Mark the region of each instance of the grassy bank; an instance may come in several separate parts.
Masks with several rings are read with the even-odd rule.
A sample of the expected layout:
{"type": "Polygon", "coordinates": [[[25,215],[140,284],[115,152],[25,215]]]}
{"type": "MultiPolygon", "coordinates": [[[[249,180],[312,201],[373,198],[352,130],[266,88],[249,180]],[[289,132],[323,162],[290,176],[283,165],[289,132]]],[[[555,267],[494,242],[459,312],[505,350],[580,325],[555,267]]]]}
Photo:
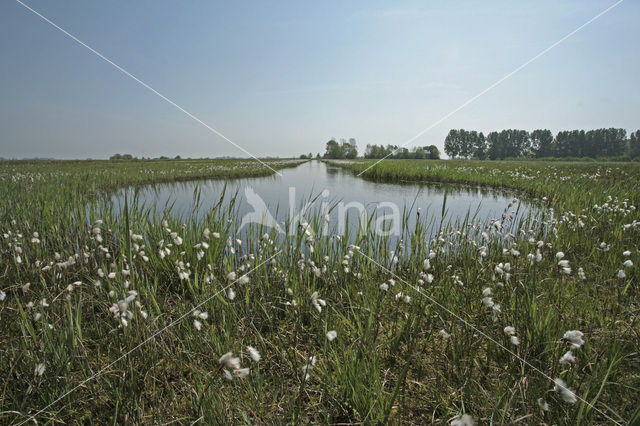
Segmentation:
{"type": "Polygon", "coordinates": [[[632,204],[640,203],[640,189],[637,184],[640,179],[640,164],[636,162],[625,163],[575,162],[508,161],[400,160],[385,160],[371,167],[378,160],[356,160],[354,161],[331,161],[330,163],[350,170],[364,178],[389,182],[439,182],[458,183],[516,190],[540,199],[546,197],[554,207],[560,208],[592,210],[595,204],[603,204],[606,200],[603,195],[615,197],[621,200],[627,199],[632,204]]]}
{"type": "MultiPolygon", "coordinates": [[[[280,241],[272,231],[257,228],[240,244],[235,233],[236,211],[216,206],[202,219],[178,219],[162,212],[135,208],[112,214],[103,192],[129,184],[189,178],[246,176],[267,173],[253,162],[166,162],[158,164],[124,162],[0,163],[1,229],[0,367],[3,373],[0,401],[2,423],[21,423],[35,417],[39,423],[337,423],[446,423],[466,413],[481,423],[605,423],[629,421],[640,398],[638,301],[639,215],[636,209],[640,168],[631,165],[391,161],[385,162],[366,173],[368,178],[392,181],[421,180],[478,184],[516,189],[545,200],[555,214],[511,224],[517,202],[505,207],[505,214],[493,223],[467,223],[459,229],[443,222],[435,239],[427,228],[403,229],[412,252],[386,246],[382,238],[365,232],[357,236],[357,246],[318,232],[325,218],[314,216],[290,238],[280,241]]],[[[354,170],[364,170],[365,163],[340,164],[354,170]]]]}

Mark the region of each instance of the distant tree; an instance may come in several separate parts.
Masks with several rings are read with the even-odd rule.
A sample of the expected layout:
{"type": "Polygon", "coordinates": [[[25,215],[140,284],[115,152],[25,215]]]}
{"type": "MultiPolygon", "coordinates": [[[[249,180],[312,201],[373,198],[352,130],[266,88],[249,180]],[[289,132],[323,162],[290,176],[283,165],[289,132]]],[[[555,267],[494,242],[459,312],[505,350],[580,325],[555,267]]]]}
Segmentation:
{"type": "Polygon", "coordinates": [[[570,136],[570,131],[559,131],[556,135],[553,147],[553,157],[565,157],[569,155],[570,149],[570,144],[569,140],[570,136]]]}
{"type": "Polygon", "coordinates": [[[459,156],[463,158],[470,158],[473,154],[473,137],[472,133],[463,129],[459,129],[457,134],[458,138],[459,156]]]}
{"type": "Polygon", "coordinates": [[[129,160],[138,159],[129,154],[120,154],[119,153],[112,155],[110,158],[110,160],[129,160]]]}
{"type": "Polygon", "coordinates": [[[342,159],[346,158],[351,159],[356,158],[358,153],[355,139],[352,138],[347,141],[343,138],[339,144],[334,138],[327,142],[325,151],[324,158],[335,159],[342,159]]]}
{"type": "Polygon", "coordinates": [[[502,141],[498,132],[493,131],[488,134],[486,139],[487,141],[487,157],[493,160],[497,159],[504,158],[502,145],[502,141]]]}
{"type": "Polygon", "coordinates": [[[586,136],[584,130],[580,130],[576,129],[568,132],[566,144],[567,148],[567,156],[580,157],[584,155],[583,150],[586,140],[586,136]]]}
{"type": "Polygon", "coordinates": [[[619,128],[611,128],[607,130],[607,139],[608,151],[607,156],[619,156],[624,155],[625,148],[626,142],[626,130],[619,128]]]}
{"type": "Polygon", "coordinates": [[[554,139],[553,135],[551,131],[546,129],[536,129],[531,134],[531,145],[532,155],[538,158],[549,157],[552,155],[553,143],[554,139]]]}
{"type": "Polygon", "coordinates": [[[345,158],[351,159],[355,159],[356,158],[358,153],[357,148],[356,140],[354,138],[350,138],[348,142],[343,142],[343,149],[345,153],[345,158]]]}
{"type": "Polygon", "coordinates": [[[334,159],[342,159],[345,155],[339,143],[333,139],[332,139],[326,143],[326,150],[323,158],[334,159]]]}
{"type": "Polygon", "coordinates": [[[377,145],[367,144],[365,148],[364,157],[365,158],[377,158],[377,153],[378,147],[377,145]]]}
{"type": "Polygon", "coordinates": [[[587,131],[578,129],[559,131],[554,138],[550,130],[544,129],[534,130],[530,135],[526,130],[512,129],[506,129],[499,132],[491,132],[485,138],[483,134],[475,131],[467,131],[463,129],[451,129],[445,140],[445,151],[450,157],[503,159],[508,158],[520,158],[534,156],[539,158],[552,156],[557,157],[615,157],[640,152],[640,148],[635,148],[638,144],[637,140],[639,136],[637,132],[627,139],[625,129],[615,128],[601,128],[587,131]]]}
{"type": "Polygon", "coordinates": [[[449,157],[454,158],[458,157],[461,153],[461,142],[460,138],[459,131],[452,128],[445,139],[444,148],[445,152],[449,157]]]}
{"type": "Polygon", "coordinates": [[[411,151],[411,158],[418,159],[422,159],[426,158],[426,152],[424,148],[422,147],[413,147],[411,151]]]}
{"type": "Polygon", "coordinates": [[[636,130],[638,131],[631,133],[629,141],[629,153],[630,157],[635,158],[636,158],[640,157],[640,130],[636,130]]]}
{"type": "Polygon", "coordinates": [[[426,149],[428,152],[428,158],[431,159],[435,160],[440,159],[440,153],[438,148],[434,145],[429,145],[431,146],[426,147],[426,149]]]}
{"type": "Polygon", "coordinates": [[[383,158],[389,155],[392,149],[390,145],[386,148],[382,145],[373,145],[367,144],[364,155],[365,158],[383,158]]]}
{"type": "Polygon", "coordinates": [[[482,132],[476,133],[474,130],[471,143],[472,145],[472,157],[477,158],[481,160],[485,159],[487,155],[487,144],[485,136],[482,132]]]}
{"type": "Polygon", "coordinates": [[[515,148],[513,152],[515,157],[527,157],[531,155],[531,141],[530,136],[528,131],[524,130],[513,130],[513,137],[515,148]]]}
{"type": "Polygon", "coordinates": [[[626,130],[622,129],[612,128],[607,129],[603,128],[586,131],[582,130],[560,131],[556,136],[553,153],[555,157],[566,157],[570,156],[577,157],[612,157],[624,155],[627,143],[626,138],[626,130]]]}
{"type": "Polygon", "coordinates": [[[176,155],[174,159],[178,160],[182,158],[180,157],[182,156],[178,155],[177,156],[176,155]]]}

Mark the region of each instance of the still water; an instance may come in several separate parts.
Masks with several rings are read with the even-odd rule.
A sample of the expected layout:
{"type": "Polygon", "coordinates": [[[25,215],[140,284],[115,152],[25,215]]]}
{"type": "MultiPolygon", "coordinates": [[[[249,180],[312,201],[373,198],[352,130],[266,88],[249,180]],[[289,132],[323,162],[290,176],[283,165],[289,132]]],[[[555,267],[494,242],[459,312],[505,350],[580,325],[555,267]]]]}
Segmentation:
{"type": "MultiPolygon", "coordinates": [[[[294,231],[300,223],[311,222],[314,217],[326,222],[325,231],[343,235],[354,230],[361,224],[369,223],[368,229],[394,237],[399,237],[403,229],[415,229],[417,219],[428,226],[444,222],[461,223],[468,217],[478,221],[500,220],[507,207],[514,198],[513,194],[498,190],[448,184],[415,183],[407,184],[397,184],[374,182],[356,177],[349,171],[314,160],[295,167],[281,170],[282,176],[274,175],[266,177],[228,180],[205,180],[148,185],[136,189],[130,188],[126,190],[130,200],[137,196],[135,203],[149,207],[155,205],[158,212],[181,217],[202,217],[220,202],[225,209],[236,194],[234,217],[240,232],[248,225],[260,223],[269,228],[274,228],[283,235],[288,231],[294,231]],[[195,203],[195,192],[199,192],[199,203],[195,203]]],[[[525,201],[519,201],[511,206],[509,212],[517,212],[517,217],[525,217],[530,213],[536,213],[538,208],[525,201]]],[[[117,209],[123,207],[124,190],[115,194],[113,200],[117,209]]]]}

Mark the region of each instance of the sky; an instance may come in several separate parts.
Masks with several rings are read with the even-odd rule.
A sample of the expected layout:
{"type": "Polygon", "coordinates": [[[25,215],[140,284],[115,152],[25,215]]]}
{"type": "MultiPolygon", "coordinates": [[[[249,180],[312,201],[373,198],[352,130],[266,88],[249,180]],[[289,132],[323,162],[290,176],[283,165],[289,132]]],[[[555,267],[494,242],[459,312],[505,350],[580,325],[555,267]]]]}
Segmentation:
{"type": "MultiPolygon", "coordinates": [[[[329,138],[356,138],[361,153],[367,144],[403,144],[616,2],[615,0],[539,1],[434,1],[410,2],[352,1],[303,2],[113,1],[108,2],[20,0],[255,156],[295,156],[309,152],[322,152],[329,138]]],[[[13,0],[0,2],[0,158],[106,158],[118,152],[147,157],[182,155],[189,158],[248,155],[159,97],[13,0]]],[[[627,0],[414,140],[408,147],[434,144],[441,149],[450,128],[473,129],[486,132],[508,128],[557,130],[621,127],[631,131],[640,128],[639,39],[640,1],[627,0]]]]}

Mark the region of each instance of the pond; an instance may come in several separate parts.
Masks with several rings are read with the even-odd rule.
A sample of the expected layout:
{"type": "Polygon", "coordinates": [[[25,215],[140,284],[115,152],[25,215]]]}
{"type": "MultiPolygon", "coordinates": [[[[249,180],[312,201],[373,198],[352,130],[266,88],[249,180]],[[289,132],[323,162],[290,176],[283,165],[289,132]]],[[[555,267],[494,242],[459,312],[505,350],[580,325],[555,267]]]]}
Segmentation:
{"type": "MultiPolygon", "coordinates": [[[[240,233],[249,225],[259,223],[284,235],[289,231],[292,235],[300,224],[315,219],[323,223],[324,232],[341,235],[350,234],[362,224],[368,224],[368,230],[396,239],[408,230],[413,230],[418,222],[436,230],[441,223],[462,224],[466,219],[483,222],[493,219],[504,221],[503,214],[512,215],[511,226],[515,226],[520,219],[539,212],[538,208],[524,200],[513,202],[514,194],[499,190],[451,184],[419,183],[401,184],[375,182],[359,178],[349,171],[314,159],[296,167],[281,170],[282,176],[274,175],[266,177],[226,180],[204,180],[158,184],[126,189],[130,201],[135,198],[139,206],[155,206],[159,212],[170,208],[167,214],[182,217],[203,217],[219,202],[226,209],[236,195],[233,214],[240,233]],[[199,194],[198,203],[194,194],[199,194]]],[[[116,209],[122,209],[125,189],[115,193],[112,200],[116,209]]]]}

